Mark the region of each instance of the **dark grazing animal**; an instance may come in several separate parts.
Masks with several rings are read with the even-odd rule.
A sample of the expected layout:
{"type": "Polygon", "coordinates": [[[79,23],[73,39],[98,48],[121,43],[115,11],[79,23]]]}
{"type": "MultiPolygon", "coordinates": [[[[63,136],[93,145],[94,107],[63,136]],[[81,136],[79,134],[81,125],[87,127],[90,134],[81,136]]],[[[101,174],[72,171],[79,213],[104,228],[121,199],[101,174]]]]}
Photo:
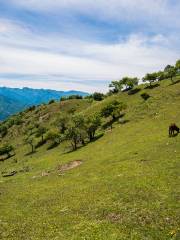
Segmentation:
{"type": "Polygon", "coordinates": [[[175,131],[177,134],[180,133],[180,128],[178,127],[176,127],[178,126],[174,123],[170,125],[169,128],[169,136],[171,137],[175,135],[175,131]]]}

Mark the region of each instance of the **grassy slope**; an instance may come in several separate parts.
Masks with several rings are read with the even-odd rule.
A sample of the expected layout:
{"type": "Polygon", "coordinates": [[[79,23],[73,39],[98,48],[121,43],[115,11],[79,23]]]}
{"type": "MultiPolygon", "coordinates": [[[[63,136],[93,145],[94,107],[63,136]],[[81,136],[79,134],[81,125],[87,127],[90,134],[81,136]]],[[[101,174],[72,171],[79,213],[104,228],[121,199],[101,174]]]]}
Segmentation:
{"type": "MultiPolygon", "coordinates": [[[[112,98],[117,98],[128,103],[126,118],[129,122],[124,125],[115,124],[112,132],[106,132],[104,136],[95,142],[91,143],[75,152],[69,153],[64,153],[64,147],[60,146],[47,152],[45,146],[39,149],[37,153],[31,156],[23,156],[27,151],[27,147],[19,148],[15,157],[19,161],[15,164],[13,158],[0,164],[1,171],[13,169],[20,169],[27,165],[31,171],[27,173],[20,173],[13,177],[7,179],[0,177],[0,239],[14,240],[29,239],[53,239],[74,240],[85,239],[89,240],[102,239],[113,240],[146,239],[150,240],[165,239],[171,239],[170,232],[178,230],[180,212],[178,211],[179,189],[178,180],[180,153],[180,137],[168,138],[167,131],[169,123],[176,122],[180,125],[180,83],[171,86],[169,81],[163,81],[160,87],[145,91],[150,93],[151,97],[147,102],[143,102],[140,96],[141,92],[131,96],[126,93],[108,98],[104,101],[96,104],[84,103],[78,103],[81,110],[91,112],[99,110],[104,104],[112,98]],[[73,160],[84,160],[82,165],[59,176],[57,170],[57,166],[73,160]],[[33,176],[40,176],[44,170],[52,170],[50,176],[33,178],[33,176]]],[[[56,111],[57,104],[44,109],[44,111],[56,111]]],[[[20,144],[21,138],[13,142],[20,144]]]]}

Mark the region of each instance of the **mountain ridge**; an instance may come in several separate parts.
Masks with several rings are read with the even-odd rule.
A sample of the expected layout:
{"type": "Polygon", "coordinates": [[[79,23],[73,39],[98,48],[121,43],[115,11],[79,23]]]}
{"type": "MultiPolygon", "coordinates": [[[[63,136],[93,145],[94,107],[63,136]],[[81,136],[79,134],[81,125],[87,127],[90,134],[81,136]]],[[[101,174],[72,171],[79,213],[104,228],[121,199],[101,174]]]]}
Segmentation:
{"type": "Polygon", "coordinates": [[[67,91],[60,91],[48,89],[35,89],[26,87],[20,88],[19,88],[0,87],[0,120],[3,120],[10,116],[23,110],[28,107],[29,107],[33,105],[38,105],[43,103],[47,103],[51,100],[58,100],[62,97],[73,95],[87,96],[89,94],[88,93],[80,91],[73,90],[67,91]]]}

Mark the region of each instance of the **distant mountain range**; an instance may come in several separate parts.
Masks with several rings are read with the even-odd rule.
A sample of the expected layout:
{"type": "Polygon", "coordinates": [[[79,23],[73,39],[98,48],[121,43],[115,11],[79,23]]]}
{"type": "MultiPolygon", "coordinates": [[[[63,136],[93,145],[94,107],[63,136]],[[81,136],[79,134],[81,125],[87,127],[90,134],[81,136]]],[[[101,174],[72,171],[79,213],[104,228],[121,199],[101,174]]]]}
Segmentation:
{"type": "Polygon", "coordinates": [[[16,88],[0,87],[0,120],[4,120],[5,119],[11,115],[23,110],[28,107],[34,105],[38,105],[43,103],[47,103],[52,99],[56,100],[60,100],[61,97],[73,95],[79,95],[84,96],[88,95],[88,93],[79,91],[73,91],[75,90],[69,91],[61,91],[41,89],[24,88],[20,89],[21,88],[16,88]]]}

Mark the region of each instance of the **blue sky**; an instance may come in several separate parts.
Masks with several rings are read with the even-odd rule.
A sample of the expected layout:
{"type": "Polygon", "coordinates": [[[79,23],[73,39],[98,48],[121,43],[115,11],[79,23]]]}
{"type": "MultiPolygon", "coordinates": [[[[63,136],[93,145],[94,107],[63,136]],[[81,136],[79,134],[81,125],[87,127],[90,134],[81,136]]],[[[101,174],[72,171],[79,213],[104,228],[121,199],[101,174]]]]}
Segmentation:
{"type": "Polygon", "coordinates": [[[180,20],[179,16],[180,8],[180,0],[96,0],[97,1],[88,0],[0,0],[0,86],[19,87],[48,88],[52,89],[67,90],[73,89],[87,91],[91,92],[96,91],[106,91],[108,84],[111,80],[119,79],[124,76],[136,76],[141,78],[145,73],[162,69],[166,64],[174,64],[176,60],[180,58],[180,20]]]}

